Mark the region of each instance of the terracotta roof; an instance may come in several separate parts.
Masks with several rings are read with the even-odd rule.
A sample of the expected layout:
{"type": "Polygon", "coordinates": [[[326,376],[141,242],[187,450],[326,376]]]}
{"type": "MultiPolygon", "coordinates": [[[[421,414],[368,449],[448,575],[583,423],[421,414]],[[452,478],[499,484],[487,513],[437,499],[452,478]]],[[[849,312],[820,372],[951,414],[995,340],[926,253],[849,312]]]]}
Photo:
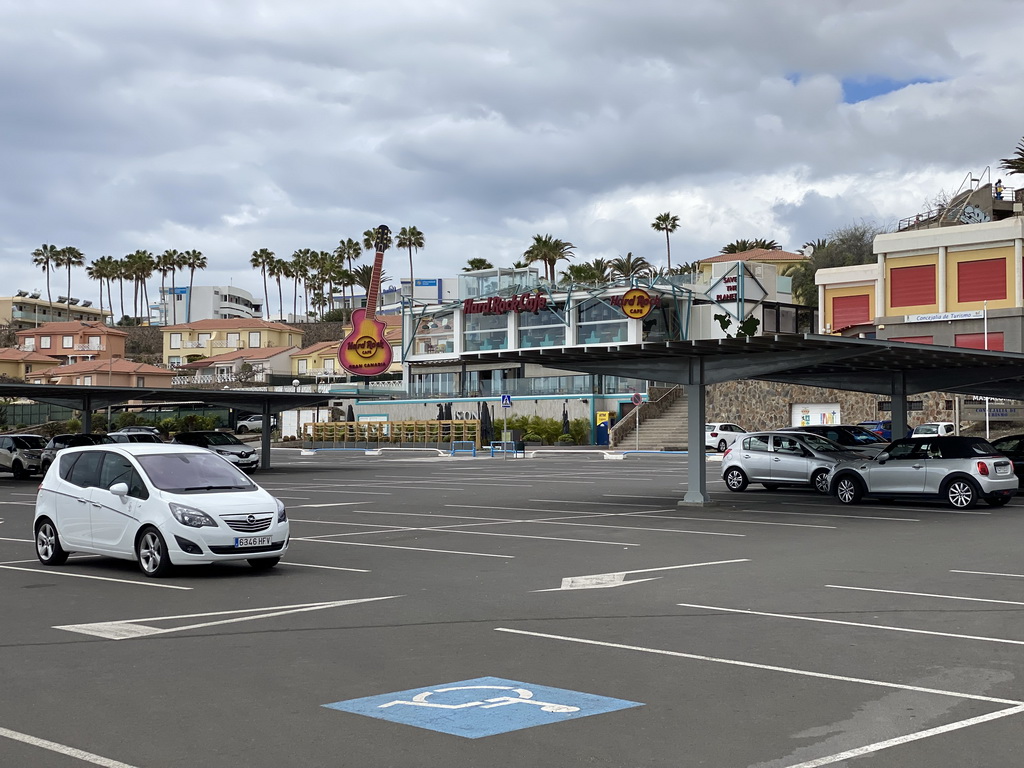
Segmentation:
{"type": "Polygon", "coordinates": [[[45,323],[33,328],[15,332],[17,337],[32,336],[40,333],[49,334],[63,334],[83,332],[87,331],[101,335],[128,336],[127,332],[113,328],[99,321],[62,321],[45,323]]]}
{"type": "Polygon", "coordinates": [[[200,330],[229,330],[249,328],[272,329],[292,332],[302,334],[301,330],[292,326],[277,322],[267,321],[255,318],[232,318],[230,319],[208,319],[173,325],[163,326],[162,331],[185,329],[200,330]]]}
{"type": "Polygon", "coordinates": [[[297,349],[293,346],[283,346],[281,347],[267,347],[240,349],[201,359],[193,362],[179,364],[178,368],[204,368],[215,364],[240,360],[262,360],[297,349]]]}
{"type": "Polygon", "coordinates": [[[335,348],[339,347],[341,342],[332,340],[319,342],[299,350],[291,355],[289,357],[296,357],[313,354],[329,348],[335,348]]]}
{"type": "Polygon", "coordinates": [[[775,261],[803,261],[807,258],[804,254],[788,252],[777,249],[754,249],[743,252],[727,254],[719,254],[715,256],[699,260],[698,264],[738,261],[770,262],[775,261]]]}
{"type": "Polygon", "coordinates": [[[14,348],[0,348],[0,361],[9,362],[50,362],[59,363],[60,359],[46,355],[36,351],[25,351],[14,348]]]}
{"type": "Polygon", "coordinates": [[[82,361],[73,364],[60,366],[50,369],[45,372],[47,376],[59,376],[69,374],[94,373],[94,372],[105,373],[105,372],[173,376],[177,374],[172,370],[119,358],[82,361]]]}

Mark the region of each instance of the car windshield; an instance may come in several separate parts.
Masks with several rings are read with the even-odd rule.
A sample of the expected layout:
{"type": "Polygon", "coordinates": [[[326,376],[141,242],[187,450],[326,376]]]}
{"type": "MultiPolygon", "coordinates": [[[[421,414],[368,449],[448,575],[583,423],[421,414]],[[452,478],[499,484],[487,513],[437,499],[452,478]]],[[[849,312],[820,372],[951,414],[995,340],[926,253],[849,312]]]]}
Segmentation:
{"type": "Polygon", "coordinates": [[[713,429],[715,428],[713,424],[705,424],[705,431],[708,432],[715,430],[713,429]]]}
{"type": "Polygon", "coordinates": [[[921,435],[931,435],[938,434],[938,425],[934,424],[926,424],[918,426],[914,430],[915,433],[921,435]]]}
{"type": "Polygon", "coordinates": [[[842,452],[847,450],[845,447],[833,441],[815,434],[809,433],[801,436],[801,438],[808,447],[815,451],[828,453],[835,452],[842,452]]]}
{"type": "Polygon", "coordinates": [[[244,473],[237,469],[230,463],[212,453],[204,452],[142,455],[136,457],[154,486],[162,490],[174,493],[196,493],[218,490],[249,491],[258,488],[244,473]]]}
{"type": "Polygon", "coordinates": [[[243,443],[231,434],[219,432],[212,432],[206,433],[203,436],[209,445],[242,445],[243,443]]]}
{"type": "Polygon", "coordinates": [[[866,429],[860,428],[851,428],[846,432],[852,440],[852,444],[868,445],[887,442],[883,438],[872,432],[866,429]]]}
{"type": "Polygon", "coordinates": [[[46,442],[42,437],[33,435],[25,435],[21,436],[15,436],[12,438],[15,446],[20,449],[41,449],[45,447],[46,442]]]}

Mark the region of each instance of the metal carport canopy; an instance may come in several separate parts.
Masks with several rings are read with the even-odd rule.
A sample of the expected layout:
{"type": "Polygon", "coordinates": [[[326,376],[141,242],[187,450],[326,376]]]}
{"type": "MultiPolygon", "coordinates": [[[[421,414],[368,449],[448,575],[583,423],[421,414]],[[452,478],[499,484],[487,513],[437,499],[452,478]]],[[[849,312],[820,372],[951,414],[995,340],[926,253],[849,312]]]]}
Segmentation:
{"type": "MultiPolygon", "coordinates": [[[[706,340],[644,342],[636,344],[541,348],[463,354],[465,362],[501,361],[539,364],[545,367],[676,383],[686,386],[688,398],[688,445],[703,445],[705,385],[745,378],[888,395],[892,401],[893,434],[902,434],[906,431],[907,395],[937,391],[1010,399],[1024,399],[1024,354],[810,334],[797,334],[706,340]]],[[[683,503],[708,503],[703,452],[688,451],[689,487],[683,503]]]]}
{"type": "MultiPolygon", "coordinates": [[[[333,400],[344,399],[344,395],[332,394],[226,389],[171,389],[132,387],[0,383],[0,398],[20,398],[82,410],[84,431],[91,431],[91,411],[132,401],[155,402],[203,402],[209,405],[222,406],[262,414],[265,423],[270,423],[270,415],[295,408],[315,406],[333,400]]],[[[270,467],[270,430],[263,430],[261,437],[261,469],[270,467]]]]}

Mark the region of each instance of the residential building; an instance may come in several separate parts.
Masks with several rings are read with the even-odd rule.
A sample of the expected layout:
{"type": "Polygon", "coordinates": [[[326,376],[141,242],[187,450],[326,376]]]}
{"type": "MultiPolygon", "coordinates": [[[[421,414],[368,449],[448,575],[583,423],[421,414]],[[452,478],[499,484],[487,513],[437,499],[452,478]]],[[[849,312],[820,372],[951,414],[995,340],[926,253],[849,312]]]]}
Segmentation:
{"type": "Polygon", "coordinates": [[[112,386],[158,388],[170,388],[175,372],[168,369],[118,358],[94,359],[32,372],[27,378],[28,383],[92,386],[112,386]]]}
{"type": "Polygon", "coordinates": [[[257,319],[238,318],[234,319],[209,319],[163,327],[163,362],[171,367],[231,351],[256,348],[301,347],[303,333],[299,330],[285,324],[257,319]]]}
{"type": "Polygon", "coordinates": [[[288,377],[292,376],[291,355],[297,351],[296,346],[281,346],[279,347],[255,347],[235,350],[178,365],[173,383],[177,386],[191,386],[214,383],[242,382],[249,384],[269,384],[273,375],[288,377]]]}
{"type": "Polygon", "coordinates": [[[34,372],[42,373],[62,364],[59,359],[34,351],[29,351],[16,348],[0,348],[0,377],[28,380],[29,375],[34,372]]]}
{"type": "Polygon", "coordinates": [[[19,290],[14,297],[0,297],[0,325],[5,325],[14,330],[32,328],[48,322],[87,321],[105,323],[111,316],[110,310],[93,307],[91,301],[59,296],[52,303],[41,297],[40,292],[19,290]]]}
{"type": "Polygon", "coordinates": [[[79,321],[72,321],[45,323],[33,328],[16,332],[18,348],[27,351],[36,351],[59,359],[62,364],[70,364],[90,360],[102,360],[124,357],[128,333],[97,321],[79,321]]]}
{"type": "Polygon", "coordinates": [[[759,248],[738,253],[722,254],[699,260],[695,263],[698,270],[706,279],[711,273],[712,265],[723,263],[744,262],[771,264],[775,266],[779,274],[784,274],[788,268],[804,263],[809,258],[801,253],[788,252],[780,249],[767,249],[759,248]]]}
{"type": "Polygon", "coordinates": [[[157,302],[150,306],[150,324],[165,326],[211,319],[218,320],[239,318],[244,319],[260,318],[264,315],[262,299],[241,288],[233,286],[192,286],[191,290],[186,286],[163,286],[157,302]]]}

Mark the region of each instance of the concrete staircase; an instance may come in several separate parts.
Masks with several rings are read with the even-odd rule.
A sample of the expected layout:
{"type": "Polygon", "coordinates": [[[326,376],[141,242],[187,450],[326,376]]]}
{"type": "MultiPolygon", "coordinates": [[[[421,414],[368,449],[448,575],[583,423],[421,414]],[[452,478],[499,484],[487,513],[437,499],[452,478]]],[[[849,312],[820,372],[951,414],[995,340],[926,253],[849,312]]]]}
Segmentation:
{"type": "MultiPolygon", "coordinates": [[[[685,394],[680,394],[678,398],[665,409],[660,415],[641,420],[639,428],[639,441],[635,432],[631,429],[628,434],[622,436],[614,447],[620,450],[658,450],[686,450],[688,442],[687,433],[688,426],[687,407],[688,403],[685,394]]],[[[631,415],[626,415],[625,420],[636,418],[631,415]]]]}

